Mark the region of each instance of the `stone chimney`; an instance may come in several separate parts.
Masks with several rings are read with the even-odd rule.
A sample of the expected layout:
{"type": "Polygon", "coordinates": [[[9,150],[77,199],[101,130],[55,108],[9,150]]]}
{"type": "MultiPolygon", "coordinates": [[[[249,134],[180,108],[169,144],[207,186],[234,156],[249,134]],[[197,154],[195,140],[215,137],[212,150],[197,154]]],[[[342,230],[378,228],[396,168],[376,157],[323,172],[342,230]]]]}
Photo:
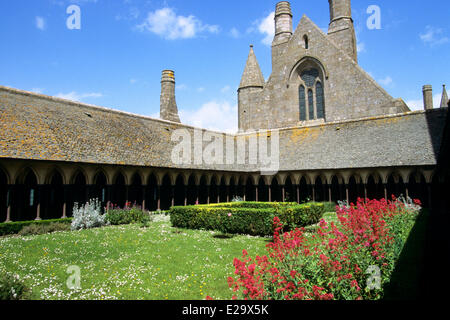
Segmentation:
{"type": "Polygon", "coordinates": [[[161,89],[160,112],[161,119],[179,123],[181,122],[178,114],[178,110],[175,97],[175,78],[174,71],[170,70],[165,70],[162,72],[161,89]]]}
{"type": "Polygon", "coordinates": [[[288,1],[282,1],[277,3],[276,7],[275,16],[275,33],[274,44],[285,42],[289,40],[293,33],[293,26],[292,17],[293,17],[290,4],[288,1]]]}
{"type": "Polygon", "coordinates": [[[429,110],[433,109],[433,99],[432,86],[430,85],[424,85],[423,88],[424,110],[429,110]]]}
{"type": "Polygon", "coordinates": [[[330,12],[330,22],[328,32],[328,38],[331,40],[346,53],[357,63],[357,51],[356,34],[352,17],[351,4],[351,0],[329,0],[330,12]]]}

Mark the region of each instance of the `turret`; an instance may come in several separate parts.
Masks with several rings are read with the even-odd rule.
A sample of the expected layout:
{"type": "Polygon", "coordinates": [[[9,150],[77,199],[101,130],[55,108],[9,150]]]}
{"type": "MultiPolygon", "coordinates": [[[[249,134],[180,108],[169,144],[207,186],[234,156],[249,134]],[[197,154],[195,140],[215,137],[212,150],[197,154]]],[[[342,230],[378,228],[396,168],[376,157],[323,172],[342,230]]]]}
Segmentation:
{"type": "Polygon", "coordinates": [[[449,99],[447,94],[446,87],[447,86],[443,85],[443,89],[441,101],[440,108],[443,108],[448,107],[449,99]]]}
{"type": "Polygon", "coordinates": [[[429,110],[433,109],[433,97],[432,86],[430,85],[424,85],[423,88],[423,92],[424,108],[425,110],[429,110]]]}
{"type": "Polygon", "coordinates": [[[180,123],[180,119],[178,114],[178,110],[175,97],[175,78],[174,71],[169,70],[165,70],[162,72],[161,89],[160,112],[161,119],[180,123]]]}
{"type": "Polygon", "coordinates": [[[292,15],[290,3],[287,1],[284,1],[277,3],[276,7],[275,16],[275,35],[273,43],[274,45],[280,43],[285,42],[289,40],[293,33],[293,24],[292,19],[293,15],[292,15]]]}
{"type": "Polygon", "coordinates": [[[253,108],[257,105],[257,100],[265,85],[265,81],[256,57],[253,49],[253,45],[251,45],[249,54],[239,87],[238,92],[239,125],[239,130],[242,132],[251,129],[251,116],[257,111],[253,108]]]}
{"type": "Polygon", "coordinates": [[[282,1],[277,3],[274,17],[275,23],[275,35],[272,44],[272,67],[276,64],[278,57],[284,53],[292,36],[293,32],[293,26],[292,17],[293,17],[290,4],[288,1],[282,1]]]}
{"type": "Polygon", "coordinates": [[[351,6],[351,0],[329,0],[330,10],[330,21],[328,33],[328,37],[342,50],[348,54],[356,63],[357,61],[357,51],[356,36],[352,17],[351,6]]]}

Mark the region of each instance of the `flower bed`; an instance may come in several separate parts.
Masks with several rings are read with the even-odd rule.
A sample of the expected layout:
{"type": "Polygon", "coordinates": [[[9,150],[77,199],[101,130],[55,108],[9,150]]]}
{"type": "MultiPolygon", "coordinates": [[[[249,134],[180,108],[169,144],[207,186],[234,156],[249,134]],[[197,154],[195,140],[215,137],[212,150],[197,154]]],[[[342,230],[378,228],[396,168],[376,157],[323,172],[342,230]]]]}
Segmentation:
{"type": "Polygon", "coordinates": [[[316,223],[320,220],[324,212],[324,205],[319,203],[299,205],[295,203],[268,203],[246,202],[231,203],[207,205],[202,205],[182,207],[173,207],[170,212],[171,222],[174,227],[190,229],[194,229],[215,230],[230,234],[245,234],[263,236],[269,236],[273,234],[273,220],[277,215],[283,223],[283,228],[287,230],[305,226],[316,223]]]}
{"type": "Polygon", "coordinates": [[[348,300],[379,299],[383,297],[383,289],[389,282],[401,252],[420,211],[419,202],[407,204],[396,199],[392,201],[375,200],[365,203],[360,198],[355,206],[342,207],[337,210],[338,222],[330,224],[321,219],[317,233],[307,234],[304,229],[297,229],[288,233],[281,234],[283,226],[278,217],[274,218],[274,241],[267,246],[268,255],[262,257],[250,258],[244,249],[242,260],[234,259],[236,278],[228,278],[229,285],[243,299],[268,300],[289,300],[293,299],[308,300],[348,300]]]}

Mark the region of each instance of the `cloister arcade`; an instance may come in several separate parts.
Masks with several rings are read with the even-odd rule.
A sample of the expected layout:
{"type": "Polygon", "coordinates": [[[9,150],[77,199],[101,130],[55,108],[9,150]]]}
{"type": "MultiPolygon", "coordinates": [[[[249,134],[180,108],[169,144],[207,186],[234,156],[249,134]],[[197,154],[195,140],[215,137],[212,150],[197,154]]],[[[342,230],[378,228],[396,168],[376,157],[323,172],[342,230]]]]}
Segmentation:
{"type": "Polygon", "coordinates": [[[0,164],[0,221],[18,221],[60,218],[71,216],[74,203],[83,204],[90,199],[98,199],[105,208],[123,207],[128,203],[139,206],[151,211],[166,210],[173,206],[227,202],[238,196],[247,201],[291,202],[324,201],[336,202],[342,200],[355,203],[358,198],[379,199],[402,195],[421,200],[425,206],[431,206],[434,197],[443,196],[443,190],[449,190],[449,178],[436,175],[432,170],[411,167],[370,169],[281,172],[273,176],[262,176],[256,173],[219,172],[149,168],[138,168],[122,166],[100,166],[96,165],[2,160],[0,164]]]}

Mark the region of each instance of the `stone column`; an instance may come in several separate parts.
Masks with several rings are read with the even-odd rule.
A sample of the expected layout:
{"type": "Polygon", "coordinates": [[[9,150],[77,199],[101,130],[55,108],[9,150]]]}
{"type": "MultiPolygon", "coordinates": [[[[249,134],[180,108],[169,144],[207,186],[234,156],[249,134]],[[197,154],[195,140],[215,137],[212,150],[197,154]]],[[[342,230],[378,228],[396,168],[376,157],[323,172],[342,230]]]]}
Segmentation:
{"type": "Polygon", "coordinates": [[[6,221],[4,222],[11,222],[11,217],[12,199],[14,191],[14,185],[8,185],[7,196],[7,210],[6,221]]]}
{"type": "Polygon", "coordinates": [[[345,191],[347,204],[350,204],[349,197],[349,191],[348,184],[345,184],[345,191]]]}
{"type": "Polygon", "coordinates": [[[106,188],[106,196],[107,208],[108,212],[109,210],[113,205],[111,202],[112,194],[112,190],[113,186],[111,185],[107,185],[106,188]]]}
{"type": "Polygon", "coordinates": [[[207,203],[209,206],[210,202],[210,185],[207,185],[207,203]]]}
{"type": "Polygon", "coordinates": [[[255,201],[258,202],[259,202],[259,184],[255,186],[255,201]]]}
{"type": "Polygon", "coordinates": [[[281,186],[282,190],[282,201],[280,202],[285,202],[285,185],[283,185],[281,186]]]}
{"type": "Polygon", "coordinates": [[[388,195],[387,184],[385,183],[383,183],[384,193],[385,200],[388,201],[388,195]]]}
{"type": "Polygon", "coordinates": [[[173,207],[175,204],[175,186],[171,185],[170,188],[171,203],[171,207],[173,207]]]}
{"type": "Polygon", "coordinates": [[[366,183],[363,183],[364,193],[364,202],[367,203],[368,195],[367,187],[366,183]]]}
{"type": "Polygon", "coordinates": [[[146,209],[146,201],[147,187],[146,185],[142,185],[142,210],[145,211],[146,209]]]}
{"type": "Polygon", "coordinates": [[[330,184],[326,185],[328,186],[328,194],[329,202],[332,202],[332,193],[331,186],[330,184]]]}
{"type": "Polygon", "coordinates": [[[296,185],[296,193],[297,203],[300,204],[300,186],[298,185],[296,185]]]}
{"type": "Polygon", "coordinates": [[[271,185],[268,185],[268,190],[269,202],[272,202],[272,189],[271,185]]]}
{"type": "MultiPolygon", "coordinates": [[[[129,200],[129,191],[130,187],[129,185],[125,185],[125,204],[128,204],[129,200]]],[[[131,206],[133,205],[132,203],[131,206]]]]}
{"type": "Polygon", "coordinates": [[[160,211],[161,211],[161,187],[158,183],[157,190],[157,210],[160,211]]]}
{"type": "Polygon", "coordinates": [[[227,199],[227,203],[230,202],[230,187],[228,184],[226,187],[227,199]]]}
{"type": "Polygon", "coordinates": [[[199,187],[197,184],[195,187],[195,192],[196,200],[195,204],[199,204],[199,187]]]}
{"type": "Polygon", "coordinates": [[[184,188],[184,206],[187,206],[188,202],[188,198],[187,196],[188,192],[187,188],[188,190],[188,186],[185,185],[184,188]]]}
{"type": "Polygon", "coordinates": [[[36,187],[36,193],[35,198],[37,202],[36,215],[36,219],[34,220],[41,220],[41,195],[43,186],[39,185],[37,186],[36,187]]]}
{"type": "Polygon", "coordinates": [[[67,210],[68,194],[69,190],[68,189],[68,185],[63,185],[63,208],[62,217],[60,218],[64,219],[67,218],[67,210]]]}

